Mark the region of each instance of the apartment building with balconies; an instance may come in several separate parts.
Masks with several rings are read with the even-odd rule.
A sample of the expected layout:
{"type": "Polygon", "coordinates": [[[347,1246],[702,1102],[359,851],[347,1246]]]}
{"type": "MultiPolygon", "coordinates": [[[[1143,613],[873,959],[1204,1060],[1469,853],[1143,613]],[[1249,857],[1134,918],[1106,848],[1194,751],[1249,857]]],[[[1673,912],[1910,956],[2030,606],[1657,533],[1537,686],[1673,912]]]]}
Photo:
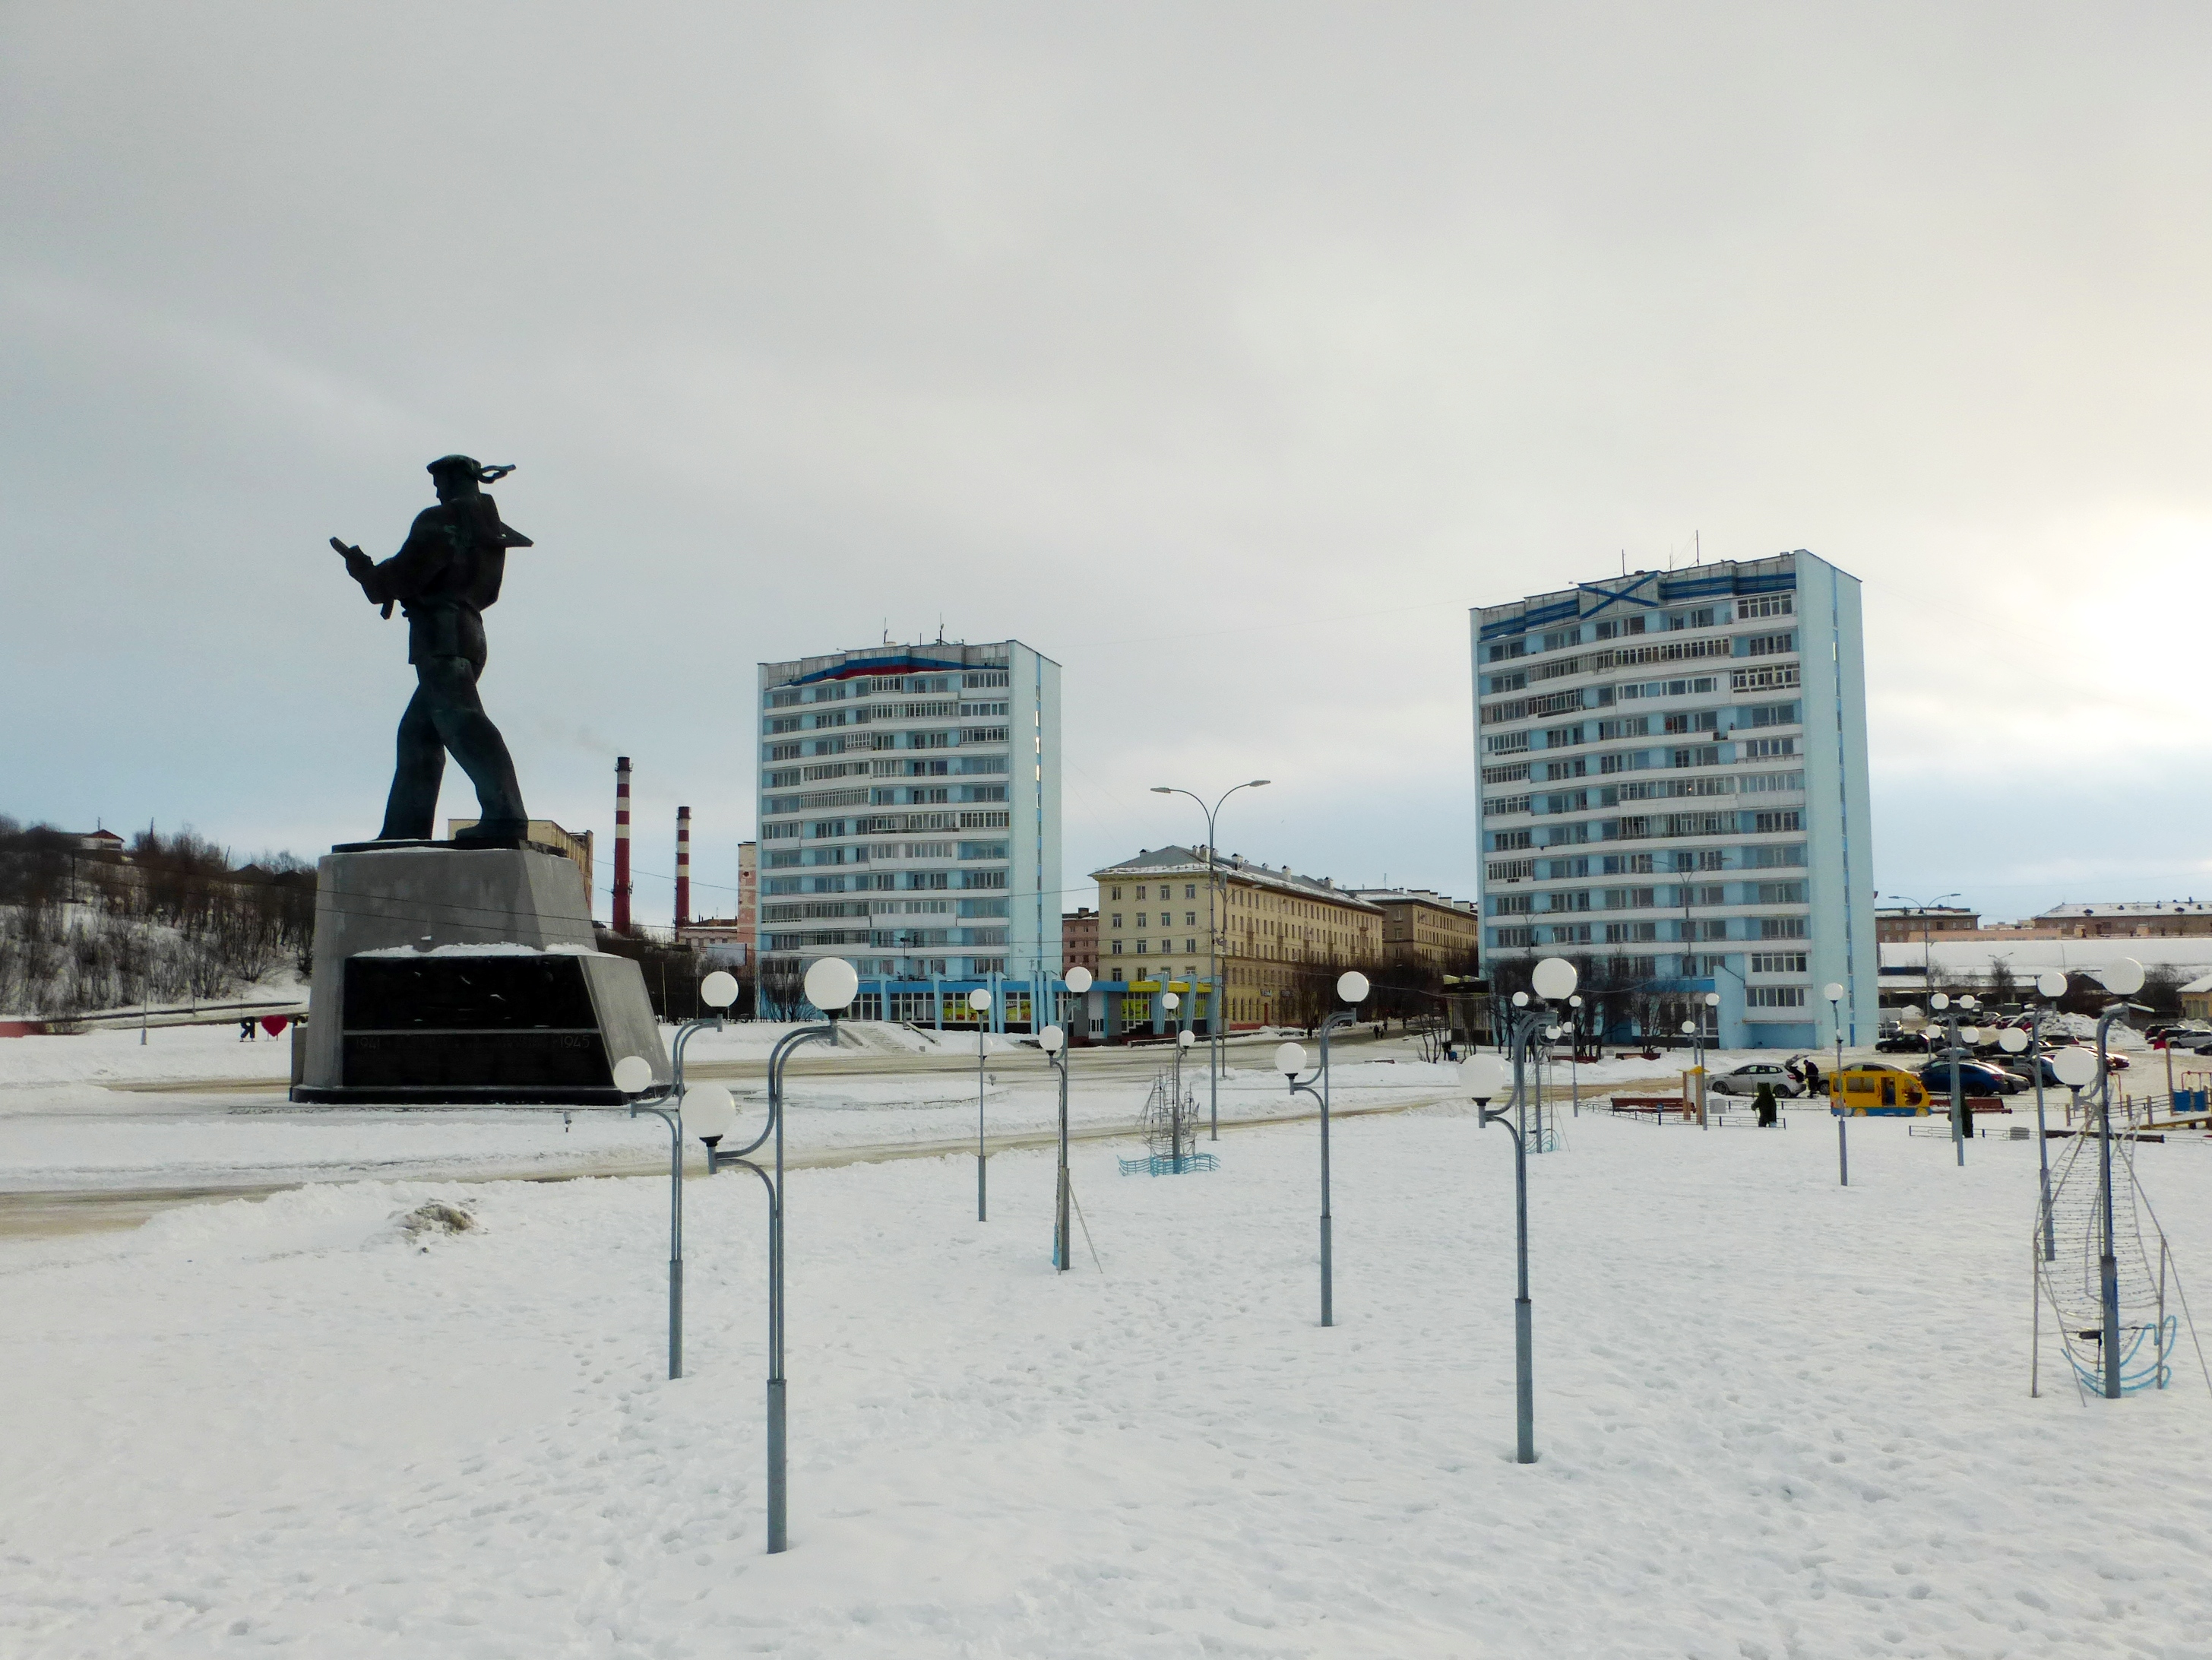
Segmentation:
{"type": "Polygon", "coordinates": [[[1860,582],[1801,549],[1776,557],[1608,577],[1472,612],[1485,957],[1492,966],[1554,954],[1582,965],[1589,989],[1608,988],[1608,1021],[1668,1034],[1691,1018],[1725,1047],[1809,1048],[1832,1037],[1824,986],[1844,986],[1839,1013],[1847,1042],[1874,1030],[1877,970],[1870,855],[1860,582]]]}
{"type": "Polygon", "coordinates": [[[902,1018],[900,996],[927,995],[934,1011],[948,994],[981,985],[1024,988],[1056,977],[1061,966],[1060,666],[1019,642],[874,647],[759,666],[759,939],[764,960],[845,957],[863,977],[860,1011],[902,1018]]]}

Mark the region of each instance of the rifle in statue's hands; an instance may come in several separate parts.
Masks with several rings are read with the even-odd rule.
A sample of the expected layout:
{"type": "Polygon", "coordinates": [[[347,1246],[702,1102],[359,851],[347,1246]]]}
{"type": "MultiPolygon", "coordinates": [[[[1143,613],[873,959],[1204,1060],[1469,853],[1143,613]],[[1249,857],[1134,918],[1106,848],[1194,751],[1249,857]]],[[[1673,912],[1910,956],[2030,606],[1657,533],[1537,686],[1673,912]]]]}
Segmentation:
{"type": "MultiPolygon", "coordinates": [[[[368,583],[374,570],[374,562],[357,546],[346,544],[339,538],[331,536],[329,544],[344,558],[349,575],[368,591],[368,583]]],[[[393,613],[393,601],[387,599],[381,603],[380,613],[387,621],[393,613]]]]}

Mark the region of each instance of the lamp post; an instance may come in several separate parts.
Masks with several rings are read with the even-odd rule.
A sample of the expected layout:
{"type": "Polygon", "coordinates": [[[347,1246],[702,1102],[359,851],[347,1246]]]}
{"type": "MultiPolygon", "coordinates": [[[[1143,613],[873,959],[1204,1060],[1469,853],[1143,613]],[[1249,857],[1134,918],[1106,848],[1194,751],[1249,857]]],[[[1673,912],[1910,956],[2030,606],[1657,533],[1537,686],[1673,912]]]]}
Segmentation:
{"type": "MultiPolygon", "coordinates": [[[[1054,1262],[1057,1271],[1065,1272],[1071,1267],[1068,1087],[1068,1068],[1071,1053],[1065,1031],[1058,1024],[1048,1025],[1039,1035],[1039,1044],[1059,1074],[1058,1144],[1054,1234],[1054,1262]]],[[[1086,996],[1093,982],[1090,970],[1079,965],[1068,970],[1064,979],[1069,991],[1079,997],[1086,996]]]]}
{"type": "Polygon", "coordinates": [[[710,1157],[710,1172],[724,1162],[745,1167],[763,1180],[769,1201],[769,1375],[767,1383],[767,1551],[777,1554],[787,1548],[787,1389],[784,1366],[784,1193],[783,1075],[790,1054],[805,1043],[837,1041],[837,1019],[858,992],[858,975],[850,964],[841,958],[817,958],[805,971],[805,1000],[826,1016],[826,1021],[786,1034],[775,1046],[769,1061],[769,1118],[757,1137],[735,1153],[710,1157]],[[751,1161],[750,1156],[773,1136],[773,1176],[751,1161]]]}
{"type": "MultiPolygon", "coordinates": [[[[1182,1133],[1181,1074],[1183,1053],[1194,1043],[1194,1035],[1187,1027],[1177,1032],[1175,1088],[1176,1100],[1173,1119],[1174,1135],[1173,1162],[1175,1170],[1179,1173],[1182,1171],[1187,1156],[1182,1149],[1182,1133]]],[[[1191,1152],[1194,1156],[1194,1145],[1191,1152]]]]}
{"type": "Polygon", "coordinates": [[[1531,974],[1535,1000],[1526,992],[1514,994],[1515,1014],[1510,1023],[1512,1100],[1507,1109],[1491,1110],[1484,1090],[1493,1095],[1503,1081],[1503,1063],[1490,1056],[1474,1057],[1480,1127],[1502,1123],[1513,1137],[1515,1150],[1516,1243],[1516,1462],[1535,1462],[1533,1418],[1533,1310],[1528,1272],[1526,1079],[1529,1046],[1537,1031],[1553,1018],[1545,1004],[1573,995],[1578,975],[1571,964],[1559,958],[1540,960],[1531,974]]]}
{"type": "Polygon", "coordinates": [[[1840,982],[1828,982],[1823,988],[1823,995],[1831,1003],[1835,1045],[1835,1068],[1830,1078],[1829,1092],[1832,1112],[1837,1118],[1838,1132],[1839,1185],[1848,1187],[1847,1117],[1835,1080],[1842,1070],[1843,1031],[1840,1018],[1840,1001],[1846,989],[1840,982]]]}
{"type": "Polygon", "coordinates": [[[1579,1091],[1578,1072],[1579,1053],[1582,1035],[1581,1013],[1584,1000],[1578,994],[1569,996],[1571,1039],[1571,1087],[1572,1104],[1572,1116],[1579,1117],[1579,1091]]]}
{"type": "Polygon", "coordinates": [[[2110,1028],[2131,1006],[2125,1000],[2141,988],[2146,976],[2141,963],[2124,956],[2096,976],[2118,1000],[2102,1012],[2097,1027],[2095,1063],[2100,1135],[2100,1281],[2102,1308],[2102,1365],[2105,1398],[2118,1400],[2122,1394],[2118,1280],[2114,1230],[2110,1112],[2111,1073],[2107,1050],[2110,1028]]]}
{"type": "Polygon", "coordinates": [[[985,1116],[985,1015],[991,1006],[992,994],[988,989],[978,988],[967,994],[967,1003],[977,1023],[978,1052],[978,1140],[977,1160],[979,1223],[987,1219],[985,1116]]]}
{"type": "Polygon", "coordinates": [[[1963,1092],[1962,1065],[1979,1036],[1975,1027],[1960,1028],[1958,1011],[1976,1009],[1978,1001],[1972,994],[1963,994],[1954,1001],[1944,993],[1931,994],[1929,1004],[1946,1022],[1947,1047],[1944,1052],[1948,1067],[1950,1103],[1958,1165],[1964,1167],[1966,1142],[1971,1134],[1970,1116],[1963,1092]]]}
{"type": "Polygon", "coordinates": [[[700,993],[716,1014],[683,1024],[673,1043],[672,1080],[667,1091],[649,1100],[644,1098],[652,1087],[651,1064],[640,1056],[625,1056],[614,1068],[613,1082],[629,1099],[629,1116],[634,1119],[641,1110],[662,1119],[672,1137],[671,1191],[671,1245],[668,1290],[669,1304],[668,1376],[672,1380],[683,1377],[683,1136],[685,1119],[708,1144],[710,1166],[715,1145],[734,1121],[734,1106],[726,1088],[711,1085],[696,1106],[687,1101],[683,1072],[684,1049],[690,1037],[702,1029],[722,1029],[725,1011],[738,994],[738,982],[727,972],[717,971],[702,983],[700,993]],[[658,1104],[673,1102],[673,1111],[658,1104]]]}
{"type": "Polygon", "coordinates": [[[1152,787],[1152,793],[1184,794],[1199,805],[1207,821],[1206,863],[1209,897],[1209,1011],[1210,1140],[1218,1140],[1218,1083],[1221,1067],[1221,1029],[1226,999],[1220,976],[1220,948],[1224,921],[1217,907],[1216,857],[1218,812],[1229,797],[1238,790],[1267,786],[1272,781],[1260,778],[1231,787],[1209,807],[1195,793],[1176,787],[1152,787]]]}
{"type": "Polygon", "coordinates": [[[1320,1063],[1316,1074],[1322,1085],[1318,1092],[1311,1087],[1312,1079],[1301,1082],[1298,1075],[1307,1066],[1304,1047],[1292,1041],[1277,1047],[1273,1059],[1277,1068],[1285,1073],[1291,1094],[1305,1094],[1316,1099],[1320,1108],[1320,1169],[1321,1188],[1320,1245],[1321,1325],[1333,1326],[1333,1292],[1332,1218],[1330,1195],[1329,1037],[1332,1031],[1355,1019],[1358,1004],[1366,1000],[1370,988],[1365,975],[1353,970],[1340,976],[1335,987],[1340,998],[1353,1007],[1331,1012],[1319,1029],[1320,1063]]]}
{"type": "Polygon", "coordinates": [[[2054,970],[2039,975],[2035,988],[2047,1001],[2047,1006],[2034,1012],[2028,1031],[2021,1033],[2018,1028],[2008,1028],[1999,1041],[2008,1052],[2027,1051],[2035,1079],[2038,1142],[2045,1240],[2045,1261],[2055,1261],[2055,1219],[2052,1213],[2045,1098],[2045,1051],[2039,1037],[2043,1024],[2055,1010],[2056,1001],[2065,994],[2069,985],[2066,975],[2054,970]]]}

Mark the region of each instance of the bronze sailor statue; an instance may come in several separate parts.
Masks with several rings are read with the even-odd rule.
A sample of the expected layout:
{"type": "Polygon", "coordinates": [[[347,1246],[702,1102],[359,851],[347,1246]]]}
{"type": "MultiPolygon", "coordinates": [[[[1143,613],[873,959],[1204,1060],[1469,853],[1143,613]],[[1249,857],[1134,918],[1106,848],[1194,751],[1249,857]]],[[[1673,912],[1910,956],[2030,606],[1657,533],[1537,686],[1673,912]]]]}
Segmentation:
{"type": "Polygon", "coordinates": [[[525,837],[528,823],[511,757],[501,734],[484,711],[477,689],[488,658],[482,611],[499,598],[507,549],[533,544],[501,520],[494,499],[481,488],[513,471],[512,466],[484,466],[468,456],[449,455],[428,464],[439,503],[418,514],[399,552],[380,563],[333,536],[330,544],[343,556],[349,573],[388,618],[396,602],[408,617],[410,660],[418,684],[398,727],[396,770],[378,841],[434,840],[435,809],[447,751],[475,785],[481,812],[478,824],[456,839],[507,842],[525,837]]]}

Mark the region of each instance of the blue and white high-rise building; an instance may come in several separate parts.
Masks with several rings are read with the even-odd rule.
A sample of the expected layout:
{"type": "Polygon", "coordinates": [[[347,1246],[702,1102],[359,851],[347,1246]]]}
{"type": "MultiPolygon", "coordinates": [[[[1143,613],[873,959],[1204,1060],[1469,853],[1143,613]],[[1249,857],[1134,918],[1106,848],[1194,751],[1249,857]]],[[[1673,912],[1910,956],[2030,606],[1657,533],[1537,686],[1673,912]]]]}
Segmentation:
{"type": "Polygon", "coordinates": [[[884,645],[759,666],[759,946],[764,960],[845,957],[862,976],[860,1015],[942,1021],[952,998],[981,985],[1001,989],[990,1025],[1028,1025],[1031,984],[1056,978],[1061,958],[1060,665],[1011,640],[990,644],[884,645]]]}
{"type": "Polygon", "coordinates": [[[1771,558],[1611,576],[1472,612],[1486,958],[1492,966],[1558,954],[1583,968],[1584,990],[1601,1000],[1610,1036],[1674,1032],[1692,1018],[1721,1046],[1810,1049],[1833,1038],[1825,986],[1843,985],[1840,1020],[1846,1042],[1872,1040],[1877,1002],[1860,582],[1802,549],[1771,558]]]}

